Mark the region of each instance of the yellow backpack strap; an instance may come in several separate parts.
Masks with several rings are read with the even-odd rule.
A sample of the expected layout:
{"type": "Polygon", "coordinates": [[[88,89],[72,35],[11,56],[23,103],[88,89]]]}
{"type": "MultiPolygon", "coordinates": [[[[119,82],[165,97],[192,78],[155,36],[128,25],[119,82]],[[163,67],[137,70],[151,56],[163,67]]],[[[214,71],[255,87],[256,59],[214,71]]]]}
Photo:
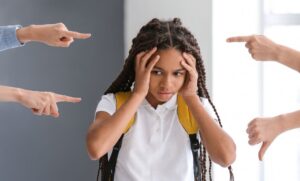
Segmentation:
{"type": "MultiPolygon", "coordinates": [[[[116,109],[118,110],[125,102],[130,96],[131,94],[131,92],[119,92],[115,94],[116,102],[116,109]]],[[[133,125],[134,121],[134,117],[132,117],[128,124],[126,128],[125,128],[123,133],[126,133],[130,128],[133,125]]]]}
{"type": "Polygon", "coordinates": [[[185,130],[189,136],[193,158],[194,179],[195,180],[201,180],[201,176],[199,162],[199,151],[200,146],[198,138],[197,139],[198,126],[194,118],[190,112],[187,105],[182,97],[178,95],[177,98],[177,111],[179,120],[182,126],[185,130]]]}
{"type": "Polygon", "coordinates": [[[186,131],[189,135],[194,134],[196,134],[198,130],[198,126],[194,118],[190,112],[189,111],[188,107],[185,102],[183,98],[182,97],[178,95],[177,98],[177,109],[179,120],[181,124],[186,131]]]}

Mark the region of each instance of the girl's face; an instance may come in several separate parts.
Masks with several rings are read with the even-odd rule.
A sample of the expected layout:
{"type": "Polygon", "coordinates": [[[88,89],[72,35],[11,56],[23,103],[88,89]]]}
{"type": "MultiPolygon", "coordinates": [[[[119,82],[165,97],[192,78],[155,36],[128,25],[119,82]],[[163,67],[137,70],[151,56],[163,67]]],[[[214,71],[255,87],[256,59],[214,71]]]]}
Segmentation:
{"type": "Polygon", "coordinates": [[[161,104],[169,100],[172,96],[178,92],[183,85],[185,80],[186,71],[183,67],[180,62],[185,60],[181,52],[174,48],[170,48],[163,50],[158,50],[152,57],[158,55],[161,57],[154,67],[151,72],[149,90],[148,94],[146,98],[153,107],[157,107],[158,104],[161,104]]]}

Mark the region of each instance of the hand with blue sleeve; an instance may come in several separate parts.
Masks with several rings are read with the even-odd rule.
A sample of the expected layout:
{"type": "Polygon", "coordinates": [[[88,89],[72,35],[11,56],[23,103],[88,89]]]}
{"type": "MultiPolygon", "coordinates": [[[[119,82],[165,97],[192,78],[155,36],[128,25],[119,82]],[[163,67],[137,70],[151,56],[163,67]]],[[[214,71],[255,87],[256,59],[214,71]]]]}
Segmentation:
{"type": "Polygon", "coordinates": [[[54,24],[34,25],[23,27],[19,26],[21,25],[0,26],[0,51],[21,46],[26,43],[33,41],[43,43],[50,46],[61,47],[69,47],[74,40],[75,39],[84,39],[89,38],[92,34],[86,34],[68,30],[68,28],[62,23],[58,23],[54,24]]]}

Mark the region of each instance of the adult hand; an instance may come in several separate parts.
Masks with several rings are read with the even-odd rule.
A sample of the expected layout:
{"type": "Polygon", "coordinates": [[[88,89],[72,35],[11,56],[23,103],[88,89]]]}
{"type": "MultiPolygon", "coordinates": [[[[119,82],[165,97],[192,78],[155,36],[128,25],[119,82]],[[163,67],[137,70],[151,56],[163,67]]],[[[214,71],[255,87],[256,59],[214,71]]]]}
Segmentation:
{"type": "Polygon", "coordinates": [[[54,24],[36,25],[31,25],[27,27],[21,28],[17,30],[17,36],[19,40],[21,43],[25,43],[31,41],[35,41],[40,42],[46,44],[50,46],[61,47],[69,47],[72,42],[76,39],[84,39],[88,38],[92,35],[90,34],[86,34],[73,31],[69,31],[67,27],[62,23],[58,23],[54,24]]]}
{"type": "Polygon", "coordinates": [[[248,134],[249,140],[249,144],[252,145],[262,143],[258,156],[259,156],[259,160],[262,160],[264,155],[266,151],[273,141],[282,131],[281,120],[277,117],[273,117],[271,118],[256,118],[249,123],[246,131],[248,134]]]}
{"type": "Polygon", "coordinates": [[[59,113],[57,103],[62,102],[67,102],[76,103],[81,101],[81,98],[67,96],[65,95],[58,94],[51,92],[44,92],[27,90],[21,89],[20,94],[19,103],[20,103],[24,106],[32,110],[35,115],[45,115],[49,116],[58,117],[59,113]]]}
{"type": "Polygon", "coordinates": [[[231,37],[227,39],[227,42],[243,42],[247,43],[245,45],[251,55],[253,59],[258,60],[275,60],[277,61],[279,59],[278,54],[279,45],[275,43],[263,35],[254,35],[250,36],[241,36],[231,37]]]}

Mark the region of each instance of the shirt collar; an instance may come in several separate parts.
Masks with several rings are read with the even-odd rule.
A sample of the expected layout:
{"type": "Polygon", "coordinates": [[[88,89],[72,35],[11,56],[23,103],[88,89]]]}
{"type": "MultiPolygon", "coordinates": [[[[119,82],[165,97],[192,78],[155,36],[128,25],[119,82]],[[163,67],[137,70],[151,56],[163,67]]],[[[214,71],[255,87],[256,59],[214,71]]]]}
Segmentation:
{"type": "MultiPolygon", "coordinates": [[[[177,94],[174,94],[171,98],[171,99],[164,103],[157,106],[157,109],[163,109],[165,108],[170,110],[176,108],[177,106],[177,94]]],[[[150,103],[145,99],[144,99],[141,105],[144,106],[150,106],[152,107],[150,103]]]]}

